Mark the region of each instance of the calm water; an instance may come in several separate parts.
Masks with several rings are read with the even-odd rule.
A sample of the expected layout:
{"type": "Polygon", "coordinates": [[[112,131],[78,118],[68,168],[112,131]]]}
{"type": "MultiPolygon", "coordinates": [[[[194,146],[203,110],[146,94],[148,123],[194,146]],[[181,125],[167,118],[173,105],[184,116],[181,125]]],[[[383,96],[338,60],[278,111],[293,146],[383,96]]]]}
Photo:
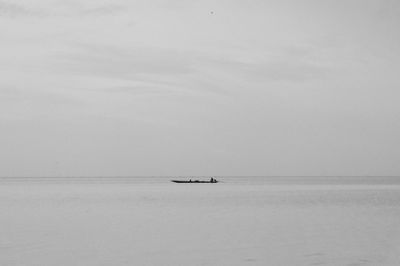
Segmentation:
{"type": "Polygon", "coordinates": [[[391,177],[331,177],[327,178],[307,177],[216,177],[222,182],[217,184],[174,184],[167,177],[141,178],[32,178],[0,178],[0,265],[400,265],[400,179],[391,177]]]}
{"type": "MultiPolygon", "coordinates": [[[[255,177],[217,177],[216,178],[223,183],[232,184],[282,185],[400,185],[400,177],[370,177],[366,176],[354,177],[347,177],[343,176],[335,177],[310,177],[304,176],[294,177],[263,177],[259,176],[255,177]]],[[[210,177],[186,176],[184,177],[65,177],[61,178],[51,177],[37,177],[33,178],[25,177],[21,177],[17,178],[13,177],[6,177],[0,178],[0,184],[23,182],[38,183],[111,183],[129,183],[134,184],[153,183],[162,184],[169,183],[171,179],[186,180],[190,179],[209,180],[210,177]]]]}

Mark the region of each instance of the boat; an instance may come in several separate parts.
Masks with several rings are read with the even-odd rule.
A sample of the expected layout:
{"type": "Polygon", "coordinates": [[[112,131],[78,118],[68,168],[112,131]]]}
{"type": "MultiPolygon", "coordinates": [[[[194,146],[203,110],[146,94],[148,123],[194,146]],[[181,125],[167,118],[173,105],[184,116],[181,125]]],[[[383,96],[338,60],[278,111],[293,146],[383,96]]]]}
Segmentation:
{"type": "Polygon", "coordinates": [[[200,180],[190,180],[192,179],[188,180],[171,180],[171,182],[178,183],[218,183],[219,181],[213,178],[210,178],[212,179],[208,181],[200,180]]]}

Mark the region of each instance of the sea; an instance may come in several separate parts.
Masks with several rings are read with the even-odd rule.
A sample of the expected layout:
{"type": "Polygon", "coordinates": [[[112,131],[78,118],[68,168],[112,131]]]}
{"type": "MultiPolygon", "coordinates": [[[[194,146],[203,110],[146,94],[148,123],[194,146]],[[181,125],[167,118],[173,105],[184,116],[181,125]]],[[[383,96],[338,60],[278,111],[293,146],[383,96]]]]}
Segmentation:
{"type": "Polygon", "coordinates": [[[172,184],[171,179],[188,180],[209,180],[211,177],[124,177],[0,178],[0,265],[86,265],[289,265],[400,265],[400,177],[310,177],[306,176],[276,177],[214,177],[220,182],[216,184],[172,184]]]}

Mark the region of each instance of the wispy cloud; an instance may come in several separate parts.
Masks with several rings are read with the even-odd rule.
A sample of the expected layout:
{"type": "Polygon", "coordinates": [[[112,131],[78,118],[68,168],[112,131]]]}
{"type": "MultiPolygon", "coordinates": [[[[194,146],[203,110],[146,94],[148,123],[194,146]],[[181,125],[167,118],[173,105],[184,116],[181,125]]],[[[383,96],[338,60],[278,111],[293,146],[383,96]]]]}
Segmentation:
{"type": "Polygon", "coordinates": [[[305,82],[311,80],[316,80],[325,78],[334,73],[336,65],[333,59],[329,56],[323,55],[315,48],[308,48],[294,45],[290,47],[282,47],[278,49],[271,49],[275,53],[267,54],[258,54],[254,52],[246,56],[240,56],[240,52],[234,53],[227,56],[220,56],[210,57],[203,63],[208,67],[220,72],[229,74],[234,79],[238,79],[249,82],[259,82],[263,83],[270,82],[305,82]]]}
{"type": "Polygon", "coordinates": [[[44,15],[42,14],[44,13],[39,10],[20,4],[18,4],[14,2],[0,1],[0,17],[6,17],[13,18],[23,16],[35,16],[44,15]]]}
{"type": "Polygon", "coordinates": [[[76,17],[99,16],[114,15],[128,10],[126,6],[109,3],[110,4],[101,4],[83,5],[78,2],[52,2],[45,4],[31,5],[27,3],[20,2],[16,3],[11,1],[0,0],[0,17],[14,18],[23,17],[41,17],[45,18],[50,17],[50,18],[59,17],[76,17]]]}
{"type": "Polygon", "coordinates": [[[61,90],[41,89],[37,89],[29,87],[23,87],[9,86],[2,84],[4,85],[0,85],[0,120],[27,119],[31,119],[34,117],[40,117],[44,118],[49,117],[53,118],[60,115],[71,115],[71,113],[75,113],[81,111],[85,106],[85,102],[67,92],[62,92],[61,90]]]}
{"type": "Polygon", "coordinates": [[[178,51],[137,47],[130,49],[121,48],[113,46],[99,45],[77,45],[75,50],[57,55],[56,62],[57,68],[77,74],[82,75],[95,75],[107,76],[111,78],[121,78],[130,79],[142,75],[170,75],[189,74],[192,70],[192,57],[178,51]]]}
{"type": "Polygon", "coordinates": [[[120,5],[108,4],[110,5],[105,5],[89,8],[82,9],[80,12],[80,14],[87,15],[94,15],[92,16],[100,15],[98,16],[105,15],[113,15],[126,11],[126,7],[120,5]]]}

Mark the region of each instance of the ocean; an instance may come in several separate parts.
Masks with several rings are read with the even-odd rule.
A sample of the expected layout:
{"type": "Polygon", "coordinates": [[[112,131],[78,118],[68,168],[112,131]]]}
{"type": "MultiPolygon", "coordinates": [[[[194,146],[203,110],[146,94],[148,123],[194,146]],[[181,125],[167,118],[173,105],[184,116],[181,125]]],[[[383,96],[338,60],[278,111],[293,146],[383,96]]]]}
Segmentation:
{"type": "Polygon", "coordinates": [[[129,177],[99,178],[0,178],[0,265],[195,265],[388,265],[400,265],[400,178],[392,177],[217,177],[219,184],[174,184],[169,179],[186,179],[182,177],[129,177]]]}

